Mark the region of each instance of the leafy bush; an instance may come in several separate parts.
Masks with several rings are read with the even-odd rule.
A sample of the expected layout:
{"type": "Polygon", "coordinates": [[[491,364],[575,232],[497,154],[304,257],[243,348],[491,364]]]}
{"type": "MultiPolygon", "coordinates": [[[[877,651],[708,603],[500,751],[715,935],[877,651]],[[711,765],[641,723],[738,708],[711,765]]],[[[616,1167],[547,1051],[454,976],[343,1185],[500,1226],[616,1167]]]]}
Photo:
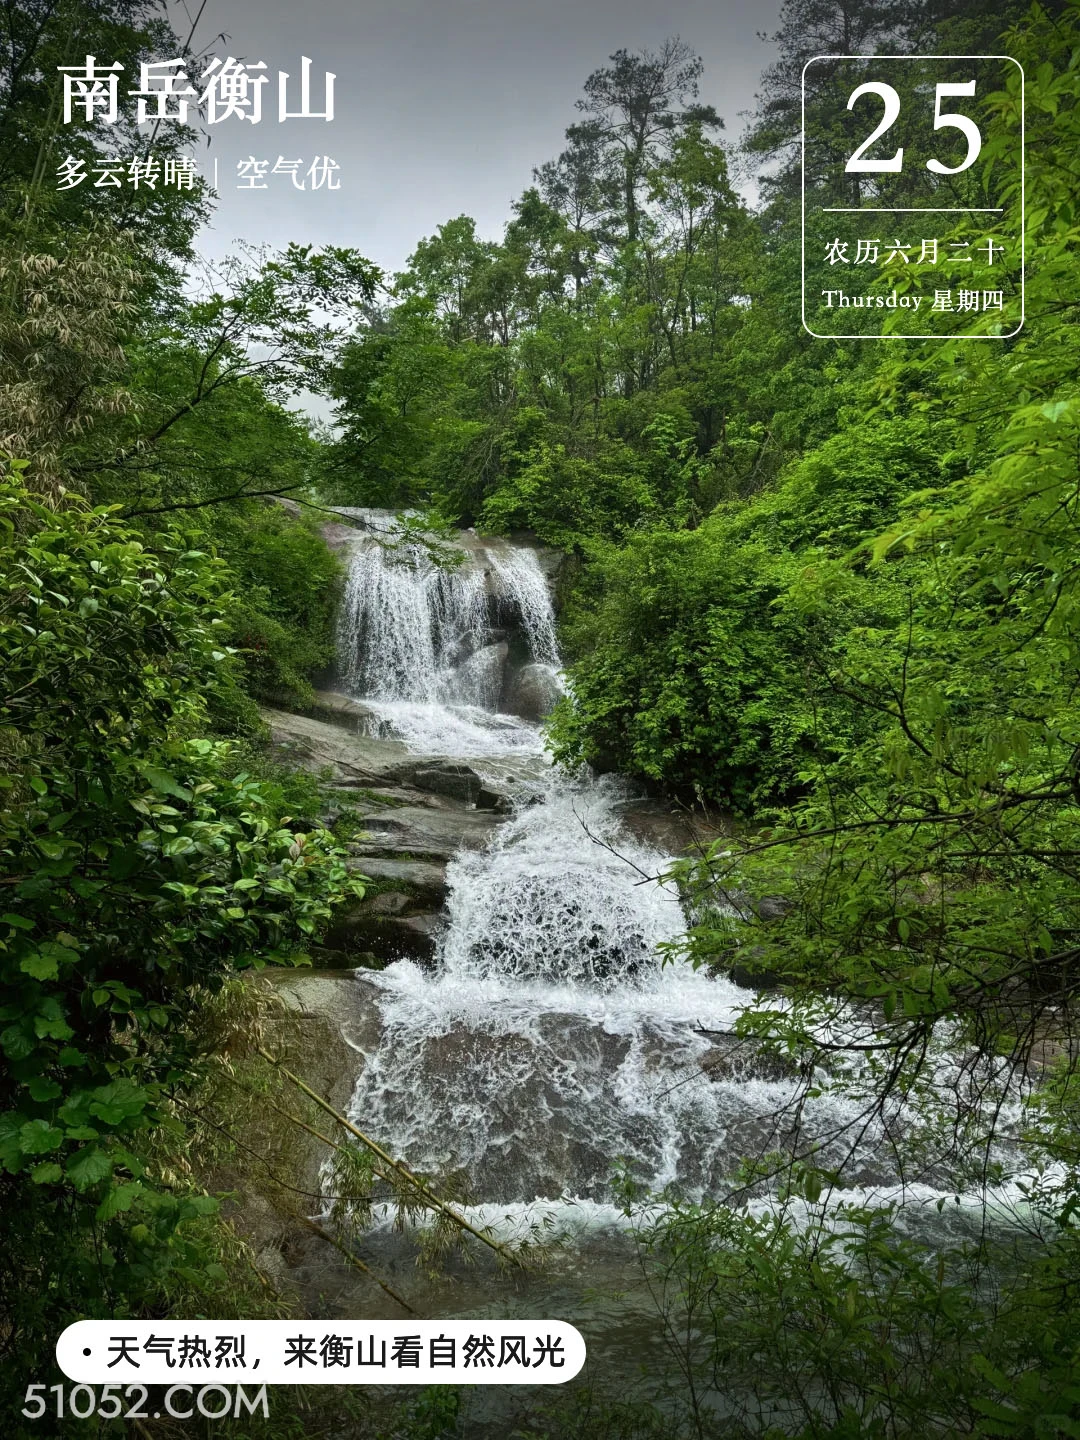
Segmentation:
{"type": "Polygon", "coordinates": [[[228,566],[236,591],[225,613],[230,643],[240,651],[244,684],[254,696],[273,705],[305,705],[312,698],[311,680],[332,664],[335,651],[334,624],[342,567],[313,525],[294,518],[277,506],[251,502],[240,508],[220,508],[208,536],[228,566]]]}
{"type": "Polygon", "coordinates": [[[21,485],[17,466],[0,484],[0,531],[7,562],[0,576],[0,1010],[0,1353],[50,1343],[66,1318],[133,1306],[185,1252],[178,1226],[213,1207],[206,1197],[173,1194],[139,1157],[143,1137],[166,1120],[166,1100],[197,1073],[200,1054],[189,1020],[194,994],[215,991],[237,967],[303,961],[303,947],[347,894],[358,892],[338,847],[324,830],[294,830],[281,820],[260,785],[243,773],[227,776],[228,747],[199,737],[203,700],[230,661],[220,645],[221,566],[164,535],[149,549],[107,510],[91,510],[70,497],[54,512],[34,502],[21,485]]]}
{"type": "Polygon", "coordinates": [[[839,568],[838,559],[871,526],[893,518],[903,496],[941,479],[941,467],[927,426],[904,422],[863,426],[835,437],[793,467],[782,485],[750,502],[725,504],[696,530],[660,529],[632,537],[623,549],[606,548],[589,583],[599,597],[591,609],[586,598],[570,626],[570,642],[583,657],[572,673],[572,699],[555,718],[553,733],[559,758],[628,771],[688,794],[745,810],[797,793],[823,764],[873,728],[873,717],[856,717],[849,701],[832,690],[824,677],[856,632],[889,632],[903,605],[896,570],[874,575],[839,568]],[[838,572],[828,603],[811,614],[801,599],[809,575],[838,572]]]}

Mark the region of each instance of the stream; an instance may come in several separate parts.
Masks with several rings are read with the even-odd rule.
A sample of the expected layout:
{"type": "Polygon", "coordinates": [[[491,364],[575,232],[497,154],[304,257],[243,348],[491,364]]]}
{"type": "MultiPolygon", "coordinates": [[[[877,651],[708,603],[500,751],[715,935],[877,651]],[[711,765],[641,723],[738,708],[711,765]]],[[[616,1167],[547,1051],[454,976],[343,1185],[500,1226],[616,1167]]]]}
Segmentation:
{"type": "MultiPolygon", "coordinates": [[[[688,924],[675,889],[656,880],[672,858],[626,823],[636,794],[616,777],[572,777],[550,763],[544,752],[541,719],[563,688],[549,582],[535,548],[465,535],[467,561],[456,570],[439,569],[419,549],[397,558],[371,533],[352,543],[339,638],[340,688],[377,715],[381,735],[404,741],[412,754],[464,761],[485,781],[518,796],[484,848],[461,848],[446,867],[447,903],[432,965],[403,956],[378,972],[356,972],[373,1012],[350,1112],[357,1124],[418,1171],[457,1186],[470,1217],[504,1240],[530,1238],[547,1246],[546,1262],[528,1275],[499,1273],[484,1254],[450,1258],[435,1279],[418,1269],[409,1230],[385,1203],[360,1241],[361,1256],[427,1316],[546,1316],[574,1322],[586,1337],[590,1359],[585,1378],[616,1384],[625,1399],[647,1369],[651,1385],[666,1370],[654,1296],[644,1279],[612,1181],[616,1163],[654,1193],[671,1187],[692,1200],[722,1192],[740,1157],[768,1152],[789,1137],[795,1080],[722,1042],[751,993],[661,952],[688,924]]],[[[848,1200],[888,1197],[898,1184],[884,1125],[851,1130],[862,1106],[856,1088],[807,1100],[801,1112],[802,1137],[821,1139],[821,1163],[844,1162],[848,1200]]],[[[987,1193],[964,1197],[938,1164],[904,1189],[906,1214],[931,1217],[944,1234],[981,1222],[987,1193]]],[[[400,1311],[380,1292],[340,1273],[326,1288],[330,1312],[399,1318],[400,1311]]],[[[480,1401],[496,1435],[522,1399],[488,1389],[480,1401]]],[[[943,1079],[958,1084],[959,1064],[943,1052],[943,1079]]],[[[1017,1195],[1005,1186],[997,1201],[1007,1208],[1017,1195]]]]}

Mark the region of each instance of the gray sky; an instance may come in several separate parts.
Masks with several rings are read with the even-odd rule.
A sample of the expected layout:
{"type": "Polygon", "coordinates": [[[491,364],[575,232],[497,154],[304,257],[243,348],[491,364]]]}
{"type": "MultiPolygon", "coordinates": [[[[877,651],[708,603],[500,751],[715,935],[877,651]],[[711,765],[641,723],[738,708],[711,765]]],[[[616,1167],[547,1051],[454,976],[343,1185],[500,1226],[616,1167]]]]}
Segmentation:
{"type": "MultiPolygon", "coordinates": [[[[419,239],[456,214],[471,213],[484,237],[498,238],[515,199],[530,182],[532,168],[559,153],[586,76],[618,48],[654,47],[668,35],[679,34],[706,62],[702,97],[724,115],[728,139],[743,129],[738,112],[751,107],[760,72],[774,52],[755,32],[775,29],[780,0],[750,6],[730,0],[468,0],[208,0],[194,40],[215,55],[267,61],[271,82],[264,89],[265,114],[258,126],[232,117],[213,127],[214,144],[198,154],[204,174],[217,156],[221,197],[212,227],[202,235],[201,250],[217,259],[238,239],[277,245],[289,242],[350,245],[389,271],[399,270],[419,239]],[[269,191],[236,191],[236,161],[250,155],[271,161],[329,155],[340,164],[340,191],[298,192],[287,175],[268,176],[269,191]],[[322,110],[323,71],[337,74],[335,120],[277,121],[277,70],[286,69],[298,81],[300,55],[312,57],[313,109],[322,110]],[[224,30],[228,45],[214,38],[224,30]]],[[[176,29],[188,33],[184,0],[174,0],[176,29]]],[[[199,0],[185,0],[193,16],[199,0]]]]}

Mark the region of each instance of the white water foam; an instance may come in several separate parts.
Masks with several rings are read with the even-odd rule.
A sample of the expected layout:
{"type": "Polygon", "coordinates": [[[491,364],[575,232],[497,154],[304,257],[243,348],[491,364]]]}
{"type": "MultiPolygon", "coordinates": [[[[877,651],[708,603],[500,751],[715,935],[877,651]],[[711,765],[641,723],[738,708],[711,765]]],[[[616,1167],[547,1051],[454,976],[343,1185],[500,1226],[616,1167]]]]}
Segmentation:
{"type": "MultiPolygon", "coordinates": [[[[1044,1172],[1025,1171],[999,1184],[961,1192],[917,1183],[831,1189],[813,1204],[795,1196],[781,1203],[771,1196],[751,1199],[745,1212],[758,1218],[782,1214],[786,1223],[799,1230],[822,1224],[839,1232],[851,1228],[852,1211],[892,1209],[897,1227],[913,1237],[939,1242],[968,1240],[987,1223],[1000,1232],[1053,1229],[1046,1209],[1031,1198],[1048,1179],[1044,1172]]],[[[506,1245],[555,1238],[583,1245],[600,1234],[647,1230],[666,1216],[667,1206],[658,1202],[635,1205],[629,1211],[621,1204],[565,1194],[553,1199],[542,1198],[505,1204],[487,1203],[459,1206],[461,1212],[472,1224],[506,1245]]],[[[388,1233],[403,1226],[397,1206],[383,1202],[372,1207],[372,1232],[388,1233]]],[[[405,1228],[423,1228],[428,1222],[422,1214],[405,1221],[405,1228]]],[[[1065,1179],[1062,1166],[1048,1178],[1065,1179]]]]}
{"type": "Polygon", "coordinates": [[[383,701],[365,698],[364,703],[379,719],[388,737],[402,740],[415,753],[469,759],[482,776],[485,771],[483,759],[501,757],[542,757],[544,753],[543,735],[538,728],[513,716],[493,714],[476,706],[453,706],[441,703],[425,703],[405,700],[383,701]]]}
{"type": "MultiPolygon", "coordinates": [[[[436,566],[421,546],[394,548],[366,535],[352,547],[338,630],[338,652],[343,688],[373,709],[390,734],[405,741],[413,751],[466,758],[507,754],[539,755],[544,747],[538,727],[497,710],[507,683],[508,642],[498,637],[515,630],[525,642],[527,661],[557,674],[560,665],[549,589],[534,551],[497,541],[471,547],[466,562],[454,569],[436,566]]],[[[347,512],[362,517],[376,532],[390,530],[390,517],[381,512],[347,512]]]]}
{"type": "MultiPolygon", "coordinates": [[[[623,831],[620,812],[626,794],[615,780],[573,782],[554,771],[545,802],[526,808],[501,827],[489,851],[460,853],[448,868],[448,922],[435,975],[404,961],[364,980],[377,990],[383,1026],[354,1095],[352,1114],[423,1170],[465,1172],[476,1199],[504,1205],[569,1195],[586,1204],[607,1202],[613,1165],[622,1158],[654,1190],[674,1183],[694,1197],[719,1189],[740,1156],[770,1149],[788,1124],[782,1116],[798,1094],[795,1078],[756,1075],[737,1051],[719,1077],[707,1075],[702,1063],[717,1057],[749,995],[726,980],[710,978],[681,960],[664,967],[658,947],[673,940],[686,925],[678,896],[655,880],[667,859],[623,831]]],[[[824,1097],[804,1108],[803,1126],[823,1137],[858,1114],[855,1099],[824,1097]]]]}

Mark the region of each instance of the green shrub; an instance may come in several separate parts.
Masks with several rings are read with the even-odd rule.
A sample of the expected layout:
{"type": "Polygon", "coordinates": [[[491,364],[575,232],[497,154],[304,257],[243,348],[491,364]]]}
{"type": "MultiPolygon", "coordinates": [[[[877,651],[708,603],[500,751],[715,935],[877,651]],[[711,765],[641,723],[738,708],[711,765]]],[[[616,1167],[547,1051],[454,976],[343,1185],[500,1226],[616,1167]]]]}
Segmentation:
{"type": "Polygon", "coordinates": [[[146,1133],[167,1122],[167,1099],[196,1075],[201,1054],[188,1022],[194,993],[214,992],[237,967],[298,961],[336,904],[359,888],[348,878],[343,854],[326,831],[291,829],[260,785],[245,773],[229,774],[228,746],[199,737],[203,699],[229,661],[221,643],[222,566],[162,534],[151,550],[107,510],[90,510],[70,496],[56,511],[38,505],[20,484],[17,465],[0,483],[0,765],[0,1350],[13,1383],[48,1356],[56,1335],[69,1318],[107,1314],[137,1305],[175,1264],[189,1264],[181,1227],[214,1207],[208,1197],[175,1193],[148,1171],[139,1154],[146,1133]]]}
{"type": "Polygon", "coordinates": [[[841,434],[795,465],[782,485],[750,502],[724,504],[696,530],[657,529],[631,537],[623,548],[603,547],[567,627],[573,652],[582,657],[572,670],[572,697],[555,716],[552,731],[558,758],[626,771],[686,794],[746,811],[799,793],[824,763],[873,727],[873,716],[857,716],[847,698],[829,687],[828,672],[854,635],[894,628],[903,606],[897,566],[884,573],[841,567],[840,558],[869,528],[895,516],[903,496],[941,479],[941,466],[925,424],[874,424],[841,434]],[[828,604],[809,615],[800,597],[808,575],[834,574],[828,604]]]}

